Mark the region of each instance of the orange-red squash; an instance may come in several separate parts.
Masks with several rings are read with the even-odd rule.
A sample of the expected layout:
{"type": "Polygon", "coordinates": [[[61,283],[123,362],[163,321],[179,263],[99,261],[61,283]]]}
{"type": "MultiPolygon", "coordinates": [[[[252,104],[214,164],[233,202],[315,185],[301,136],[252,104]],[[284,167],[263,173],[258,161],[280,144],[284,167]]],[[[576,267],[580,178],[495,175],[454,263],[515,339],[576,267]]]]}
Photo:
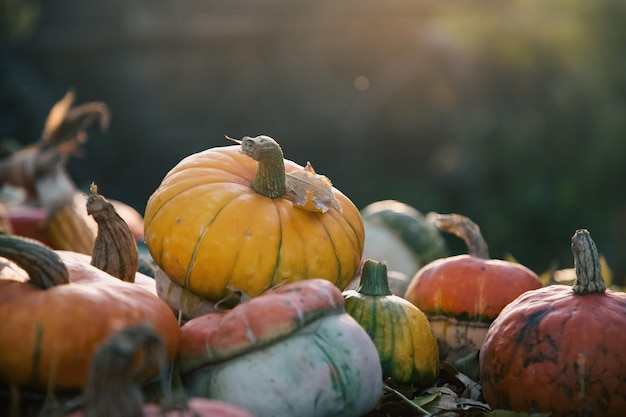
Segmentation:
{"type": "Polygon", "coordinates": [[[468,218],[459,214],[444,215],[432,213],[429,218],[441,229],[453,233],[464,239],[469,249],[469,253],[434,260],[420,269],[410,282],[404,297],[415,305],[428,316],[437,339],[442,359],[453,360],[475,353],[480,349],[489,325],[506,305],[523,292],[541,287],[541,282],[537,274],[521,264],[503,260],[489,258],[488,249],[478,226],[468,218]]]}
{"type": "Polygon", "coordinates": [[[95,348],[112,332],[125,326],[147,321],[154,325],[166,348],[168,360],[173,359],[178,349],[180,327],[169,306],[152,292],[139,285],[122,281],[89,264],[90,256],[68,252],[55,252],[37,241],[9,235],[0,235],[0,260],[3,265],[0,275],[0,316],[3,320],[0,329],[0,384],[33,390],[53,389],[57,391],[76,390],[84,384],[90,359],[95,348]]]}
{"type": "Polygon", "coordinates": [[[95,351],[91,361],[87,379],[83,392],[84,403],[80,405],[81,409],[66,415],[66,417],[96,417],[105,416],[128,417],[254,417],[252,414],[234,405],[222,401],[200,398],[188,398],[181,391],[182,387],[178,387],[174,395],[169,393],[168,373],[163,360],[164,347],[159,333],[148,322],[125,327],[111,334],[95,351]],[[160,376],[162,388],[167,387],[160,395],[160,404],[146,402],[141,387],[141,369],[149,368],[155,365],[163,366],[160,376]]]}
{"type": "Polygon", "coordinates": [[[489,329],[479,357],[480,377],[484,396],[489,406],[528,412],[548,412],[554,417],[577,416],[610,417],[623,415],[626,408],[626,358],[624,351],[626,344],[626,293],[606,289],[602,276],[597,249],[587,230],[580,229],[572,236],[572,245],[576,274],[574,285],[551,285],[525,293],[505,307],[489,329]]]}

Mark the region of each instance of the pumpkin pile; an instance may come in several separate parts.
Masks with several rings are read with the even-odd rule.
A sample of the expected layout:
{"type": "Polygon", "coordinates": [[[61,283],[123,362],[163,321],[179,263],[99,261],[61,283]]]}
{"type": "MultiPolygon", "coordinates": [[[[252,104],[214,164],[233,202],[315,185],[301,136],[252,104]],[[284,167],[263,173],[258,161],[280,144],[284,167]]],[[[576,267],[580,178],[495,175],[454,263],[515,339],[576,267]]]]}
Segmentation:
{"type": "Polygon", "coordinates": [[[95,102],[74,106],[71,91],[52,108],[40,140],[0,158],[0,350],[0,416],[136,417],[140,416],[311,417],[490,416],[500,415],[614,416],[626,409],[626,364],[622,354],[626,324],[626,294],[606,288],[596,247],[587,230],[577,230],[572,240],[576,280],[570,285],[542,282],[537,274],[519,263],[491,258],[478,224],[459,214],[422,213],[397,199],[376,201],[361,210],[308,162],[302,166],[285,158],[279,144],[269,136],[245,137],[231,145],[215,147],[185,157],[168,171],[148,200],[143,216],[123,203],[105,198],[95,184],[81,192],[65,170],[65,163],[86,140],[86,129],[95,122],[105,129],[111,116],[105,103],[95,102]],[[445,234],[457,236],[465,242],[469,253],[450,254],[445,234]]]}

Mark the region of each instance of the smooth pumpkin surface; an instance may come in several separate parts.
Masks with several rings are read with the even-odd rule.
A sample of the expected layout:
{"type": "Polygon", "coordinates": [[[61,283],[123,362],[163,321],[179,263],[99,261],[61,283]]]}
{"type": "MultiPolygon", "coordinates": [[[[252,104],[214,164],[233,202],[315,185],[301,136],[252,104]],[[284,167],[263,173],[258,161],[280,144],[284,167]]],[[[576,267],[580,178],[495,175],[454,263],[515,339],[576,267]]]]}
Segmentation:
{"type": "Polygon", "coordinates": [[[260,417],[324,417],[328,416],[345,417],[359,417],[374,409],[382,394],[382,374],[376,349],[366,333],[352,317],[345,313],[326,316],[304,327],[285,339],[261,349],[250,351],[243,355],[189,373],[185,379],[192,395],[218,399],[237,405],[260,417]]]}
{"type": "MultiPolygon", "coordinates": [[[[223,401],[213,400],[202,398],[190,398],[185,406],[180,408],[170,409],[165,408],[156,404],[145,404],[142,408],[142,414],[135,417],[256,417],[252,414],[236,406],[223,401]]],[[[66,417],[83,417],[87,414],[82,411],[76,411],[64,416],[66,417]]]]}
{"type": "Polygon", "coordinates": [[[169,307],[155,294],[137,284],[126,283],[79,259],[83,256],[69,253],[65,263],[60,256],[61,264],[67,269],[69,282],[42,289],[24,280],[23,271],[4,258],[0,258],[5,266],[0,273],[0,317],[4,318],[0,331],[0,383],[6,384],[11,383],[21,387],[37,390],[52,388],[59,391],[78,389],[84,383],[91,356],[95,348],[112,332],[124,326],[146,321],[152,323],[164,341],[168,359],[173,359],[178,349],[180,331],[176,318],[169,307]]]}
{"type": "Polygon", "coordinates": [[[536,274],[525,266],[509,261],[494,259],[485,259],[463,254],[436,260],[423,267],[416,275],[410,283],[405,294],[405,298],[417,305],[422,311],[433,316],[440,315],[452,316],[458,319],[491,322],[508,303],[527,290],[539,288],[541,284],[536,274]]]}
{"type": "MultiPolygon", "coordinates": [[[[112,281],[111,276],[95,271],[95,269],[99,269],[91,265],[92,256],[84,254],[70,251],[56,250],[55,252],[59,255],[70,271],[70,281],[78,283],[87,283],[101,280],[112,281]]],[[[143,289],[157,296],[156,283],[154,279],[138,271],[135,275],[134,285],[143,289]]]]}
{"type": "Polygon", "coordinates": [[[375,346],[363,328],[345,310],[342,294],[334,284],[322,279],[312,279],[282,285],[243,303],[224,313],[208,314],[191,319],[181,327],[181,345],[178,361],[184,382],[192,395],[222,400],[237,405],[260,417],[328,417],[358,417],[373,409],[382,394],[382,370],[375,346]]]}
{"type": "Polygon", "coordinates": [[[427,315],[440,344],[440,354],[444,359],[454,360],[476,352],[480,349],[489,325],[506,305],[525,291],[540,288],[542,284],[537,274],[523,265],[515,262],[489,258],[488,249],[478,226],[466,217],[458,214],[444,215],[432,213],[430,215],[437,227],[463,238],[468,246],[469,253],[436,259],[421,268],[411,280],[403,296],[427,315]]]}
{"type": "MultiPolygon", "coordinates": [[[[311,278],[322,278],[331,281],[341,289],[345,288],[353,277],[361,259],[364,241],[364,229],[359,211],[345,195],[333,188],[335,197],[341,208],[340,212],[334,207],[323,214],[295,207],[289,199],[281,197],[273,198],[258,194],[250,185],[256,174],[259,163],[240,152],[239,145],[212,148],[186,157],[170,171],[148,201],[144,217],[146,243],[155,262],[173,281],[202,297],[217,302],[232,293],[227,287],[234,288],[254,297],[275,285],[311,278]]],[[[302,166],[284,159],[286,173],[302,170],[302,166]]]]}
{"type": "Polygon", "coordinates": [[[227,402],[202,398],[191,398],[187,401],[186,408],[176,410],[164,410],[160,407],[154,404],[147,404],[143,406],[143,416],[146,417],[254,417],[254,415],[243,409],[227,402]]]}
{"type": "Polygon", "coordinates": [[[526,292],[504,308],[489,329],[479,357],[481,383],[484,397],[490,406],[528,412],[549,412],[553,417],[576,416],[610,417],[623,415],[626,408],[626,357],[623,350],[626,345],[626,293],[605,289],[595,247],[586,231],[578,231],[572,239],[577,278],[573,286],[553,285],[526,292]],[[575,246],[585,241],[588,248],[580,252],[575,246]]]}
{"type": "Polygon", "coordinates": [[[309,279],[276,287],[256,298],[243,303],[224,313],[210,313],[191,319],[181,327],[181,336],[182,344],[179,350],[179,365],[183,372],[201,366],[226,360],[251,350],[257,349],[286,337],[301,328],[328,314],[344,313],[344,299],[340,291],[330,282],[320,279],[309,279]]]}

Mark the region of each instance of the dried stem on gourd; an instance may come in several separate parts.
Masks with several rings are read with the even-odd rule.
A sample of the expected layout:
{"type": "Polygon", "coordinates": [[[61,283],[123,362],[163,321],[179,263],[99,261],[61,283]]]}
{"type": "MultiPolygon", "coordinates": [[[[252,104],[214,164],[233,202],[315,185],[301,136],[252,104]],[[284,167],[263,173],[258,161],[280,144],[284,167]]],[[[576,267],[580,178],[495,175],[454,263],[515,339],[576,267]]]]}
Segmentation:
{"type": "Polygon", "coordinates": [[[24,189],[29,198],[35,201],[47,211],[47,219],[42,226],[47,232],[54,249],[69,250],[87,254],[91,254],[96,234],[83,210],[76,210],[75,197],[78,191],[66,171],[65,164],[69,157],[79,152],[80,145],[86,141],[86,129],[98,120],[101,129],[107,128],[110,116],[107,106],[101,102],[91,102],[73,107],[74,91],[69,91],[61,100],[54,105],[49,114],[40,140],[33,144],[22,148],[0,161],[0,183],[5,183],[24,189]]]}
{"type": "Polygon", "coordinates": [[[250,137],[246,136],[240,141],[227,136],[227,139],[234,141],[241,145],[241,152],[258,162],[258,168],[255,176],[251,183],[252,189],[259,194],[272,198],[282,197],[286,193],[284,156],[280,145],[273,139],[267,136],[262,135],[255,137],[250,137]]]}
{"type": "Polygon", "coordinates": [[[143,415],[142,408],[144,400],[140,383],[146,379],[146,373],[158,367],[162,372],[165,368],[166,362],[164,350],[161,339],[150,324],[138,324],[121,330],[111,335],[93,354],[84,389],[84,417],[101,417],[105,416],[128,417],[135,417],[143,415]]]}
{"type": "Polygon", "coordinates": [[[6,258],[14,263],[24,270],[29,276],[29,283],[43,290],[59,285],[69,284],[69,273],[65,265],[59,255],[42,243],[33,239],[0,233],[0,256],[6,258]]]}
{"type": "Polygon", "coordinates": [[[364,295],[373,296],[379,296],[392,295],[392,292],[389,286],[387,271],[387,267],[385,263],[376,261],[368,258],[364,263],[362,268],[360,281],[356,291],[364,295]]]}
{"type": "Polygon", "coordinates": [[[96,267],[126,282],[134,282],[138,270],[139,260],[137,244],[133,234],[125,220],[118,214],[114,206],[102,196],[98,194],[97,186],[92,182],[91,187],[92,194],[88,197],[86,205],[87,213],[92,216],[98,225],[98,231],[93,248],[91,264],[96,267]]]}
{"type": "Polygon", "coordinates": [[[576,277],[572,288],[575,294],[580,295],[595,293],[603,293],[606,289],[606,285],[602,275],[600,260],[597,248],[588,231],[584,229],[580,229],[576,231],[571,240],[571,248],[574,258],[575,273],[576,277]]]}
{"type": "Polygon", "coordinates": [[[428,213],[427,220],[435,226],[438,230],[452,234],[462,239],[467,246],[469,255],[483,259],[489,259],[489,251],[485,240],[483,237],[479,226],[467,217],[459,214],[450,214],[428,213]]]}

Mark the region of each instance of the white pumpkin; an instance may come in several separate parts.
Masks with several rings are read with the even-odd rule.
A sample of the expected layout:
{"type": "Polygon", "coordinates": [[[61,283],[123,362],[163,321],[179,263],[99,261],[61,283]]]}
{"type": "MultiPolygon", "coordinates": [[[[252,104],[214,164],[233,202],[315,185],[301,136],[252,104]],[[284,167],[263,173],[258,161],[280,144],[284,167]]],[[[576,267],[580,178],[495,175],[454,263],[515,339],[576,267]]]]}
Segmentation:
{"type": "Polygon", "coordinates": [[[331,283],[322,279],[311,279],[277,287],[224,313],[207,314],[190,320],[181,327],[181,345],[179,363],[184,382],[193,395],[222,400],[246,409],[258,417],[328,417],[356,417],[364,415],[375,407],[383,392],[380,360],[374,344],[364,329],[344,310],[344,300],[340,290],[331,283]]]}
{"type": "Polygon", "coordinates": [[[424,265],[433,260],[448,255],[448,248],[444,238],[434,225],[429,222],[426,216],[412,206],[396,200],[382,200],[371,203],[361,210],[365,232],[363,259],[374,259],[386,262],[389,271],[396,271],[410,278],[424,265]]]}

